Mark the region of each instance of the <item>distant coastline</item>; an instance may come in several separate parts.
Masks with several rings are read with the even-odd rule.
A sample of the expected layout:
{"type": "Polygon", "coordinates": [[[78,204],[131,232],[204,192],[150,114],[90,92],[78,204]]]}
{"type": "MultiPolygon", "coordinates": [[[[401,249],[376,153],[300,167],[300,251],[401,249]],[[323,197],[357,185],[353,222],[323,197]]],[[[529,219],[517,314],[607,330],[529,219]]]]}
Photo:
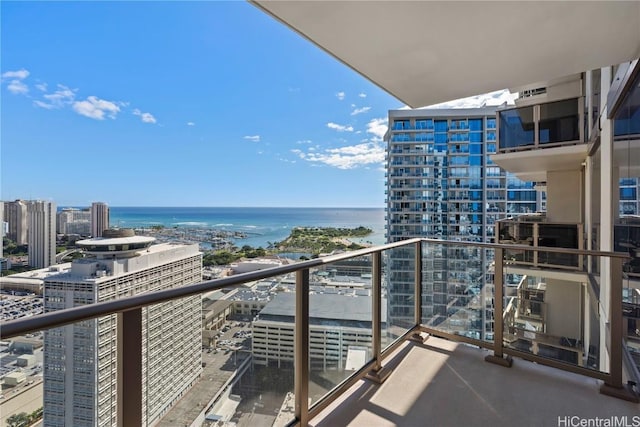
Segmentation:
{"type": "Polygon", "coordinates": [[[128,207],[110,206],[110,227],[145,228],[160,226],[181,230],[187,229],[216,230],[229,233],[234,244],[238,246],[267,247],[271,243],[284,240],[294,227],[337,227],[354,228],[362,226],[373,230],[372,234],[360,239],[349,239],[361,244],[379,245],[385,243],[384,230],[384,208],[325,208],[229,207],[128,207]]]}

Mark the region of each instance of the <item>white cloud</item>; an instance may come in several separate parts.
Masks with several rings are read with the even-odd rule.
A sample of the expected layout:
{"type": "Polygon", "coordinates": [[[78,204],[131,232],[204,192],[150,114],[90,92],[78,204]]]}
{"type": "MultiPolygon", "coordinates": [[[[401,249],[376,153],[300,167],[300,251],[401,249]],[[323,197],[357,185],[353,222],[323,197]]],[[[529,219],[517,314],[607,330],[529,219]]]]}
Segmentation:
{"type": "Polygon", "coordinates": [[[2,74],[1,77],[9,79],[10,78],[15,79],[22,80],[26,78],[30,75],[29,71],[25,69],[20,69],[22,70],[12,71],[8,71],[2,74]]]}
{"type": "Polygon", "coordinates": [[[187,122],[187,126],[195,126],[195,123],[193,122],[187,122]]]}
{"type": "Polygon", "coordinates": [[[336,92],[336,96],[339,100],[343,101],[346,95],[344,91],[342,91],[337,93],[336,92]]]}
{"type": "Polygon", "coordinates": [[[310,140],[300,140],[296,141],[296,144],[310,144],[313,142],[310,140]]]}
{"type": "Polygon", "coordinates": [[[243,137],[245,138],[244,139],[254,142],[260,142],[261,138],[260,135],[251,135],[253,136],[248,135],[243,137]]]}
{"type": "Polygon", "coordinates": [[[137,116],[140,116],[142,121],[145,123],[156,123],[157,121],[154,116],[150,113],[146,112],[146,113],[141,112],[139,109],[134,109],[133,114],[137,116]]]}
{"type": "Polygon", "coordinates": [[[373,134],[378,140],[382,140],[382,139],[387,131],[388,125],[388,118],[376,118],[369,121],[367,125],[367,133],[373,134]]]}
{"type": "Polygon", "coordinates": [[[28,86],[21,81],[22,80],[17,80],[13,80],[8,84],[7,88],[11,93],[16,94],[24,94],[28,92],[28,86]]]}
{"type": "Polygon", "coordinates": [[[372,108],[370,107],[361,107],[363,108],[358,108],[351,112],[351,116],[356,115],[367,112],[368,111],[372,108]]]}
{"type": "Polygon", "coordinates": [[[326,124],[328,128],[333,129],[339,132],[343,132],[348,131],[346,132],[351,132],[355,129],[351,126],[340,125],[332,122],[330,122],[326,124]]]}
{"type": "MultiPolygon", "coordinates": [[[[75,92],[77,89],[73,90],[63,85],[59,84],[57,86],[58,89],[54,92],[49,94],[44,94],[43,96],[48,102],[38,101],[39,100],[34,101],[34,104],[42,108],[51,109],[58,109],[70,104],[74,101],[75,97],[75,92]]],[[[44,84],[45,88],[46,91],[46,84],[44,84]]]]}
{"type": "Polygon", "coordinates": [[[485,106],[498,106],[505,103],[510,104],[514,104],[514,101],[517,97],[517,93],[512,94],[506,89],[502,90],[460,99],[450,101],[425,107],[424,108],[452,109],[459,108],[479,108],[485,106]]]}
{"type": "Polygon", "coordinates": [[[35,84],[35,87],[39,90],[43,92],[46,92],[47,90],[47,83],[42,83],[38,84],[35,84]]]}
{"type": "Polygon", "coordinates": [[[361,98],[366,98],[367,96],[367,94],[365,93],[359,93],[358,97],[359,96],[361,98]]]}
{"type": "Polygon", "coordinates": [[[337,148],[327,149],[320,151],[310,150],[306,153],[300,150],[290,150],[300,158],[313,164],[323,164],[341,169],[351,169],[372,164],[379,164],[384,162],[385,151],[382,144],[374,142],[364,142],[359,144],[337,148]]]}
{"type": "Polygon", "coordinates": [[[120,112],[120,107],[113,102],[100,99],[95,96],[89,96],[86,100],[73,102],[73,109],[79,114],[93,119],[100,120],[104,119],[105,113],[109,118],[115,119],[118,112],[120,112]]]}

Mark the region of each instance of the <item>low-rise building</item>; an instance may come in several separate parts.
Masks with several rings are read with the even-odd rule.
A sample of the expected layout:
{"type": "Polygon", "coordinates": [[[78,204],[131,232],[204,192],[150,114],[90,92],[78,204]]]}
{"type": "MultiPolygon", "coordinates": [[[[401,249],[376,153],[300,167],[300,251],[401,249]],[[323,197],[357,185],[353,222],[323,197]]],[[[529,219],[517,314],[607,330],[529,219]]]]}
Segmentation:
{"type": "MultiPolygon", "coordinates": [[[[372,336],[372,302],[370,298],[349,296],[336,294],[311,294],[309,298],[310,360],[312,369],[346,369],[349,350],[361,352],[363,347],[370,353],[372,336]]],[[[252,323],[253,345],[253,360],[255,364],[263,365],[293,363],[294,346],[295,294],[285,292],[277,295],[259,314],[259,318],[252,323]]],[[[382,329],[386,328],[386,300],[382,299],[382,329]]]]}

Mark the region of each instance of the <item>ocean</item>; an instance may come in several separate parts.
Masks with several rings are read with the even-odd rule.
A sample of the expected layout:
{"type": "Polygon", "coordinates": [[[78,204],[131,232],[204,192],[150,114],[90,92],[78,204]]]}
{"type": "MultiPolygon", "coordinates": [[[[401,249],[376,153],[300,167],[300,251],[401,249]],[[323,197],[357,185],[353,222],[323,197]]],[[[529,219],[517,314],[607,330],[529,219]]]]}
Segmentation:
{"type": "Polygon", "coordinates": [[[357,241],[377,245],[385,243],[384,230],[384,209],[380,208],[265,208],[251,207],[247,208],[233,207],[110,207],[110,223],[111,227],[132,228],[149,227],[153,225],[162,225],[166,227],[213,228],[223,230],[244,232],[248,237],[234,240],[236,246],[248,245],[254,247],[267,247],[269,242],[277,242],[286,238],[293,227],[302,226],[337,227],[353,228],[363,226],[374,230],[371,235],[357,241]]]}

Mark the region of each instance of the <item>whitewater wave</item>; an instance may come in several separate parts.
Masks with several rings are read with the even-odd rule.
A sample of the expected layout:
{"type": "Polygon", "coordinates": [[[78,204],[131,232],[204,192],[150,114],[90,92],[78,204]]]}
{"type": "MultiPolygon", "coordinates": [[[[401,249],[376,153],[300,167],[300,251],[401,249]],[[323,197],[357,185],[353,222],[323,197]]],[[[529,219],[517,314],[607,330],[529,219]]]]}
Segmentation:
{"type": "Polygon", "coordinates": [[[229,227],[234,225],[230,223],[218,223],[220,224],[216,224],[213,226],[218,227],[229,227]]]}
{"type": "Polygon", "coordinates": [[[252,225],[246,225],[242,227],[247,228],[254,229],[258,228],[258,226],[252,225]]]}
{"type": "Polygon", "coordinates": [[[185,221],[187,222],[177,222],[172,224],[177,225],[197,226],[205,226],[209,225],[205,222],[189,221],[185,221]]]}

